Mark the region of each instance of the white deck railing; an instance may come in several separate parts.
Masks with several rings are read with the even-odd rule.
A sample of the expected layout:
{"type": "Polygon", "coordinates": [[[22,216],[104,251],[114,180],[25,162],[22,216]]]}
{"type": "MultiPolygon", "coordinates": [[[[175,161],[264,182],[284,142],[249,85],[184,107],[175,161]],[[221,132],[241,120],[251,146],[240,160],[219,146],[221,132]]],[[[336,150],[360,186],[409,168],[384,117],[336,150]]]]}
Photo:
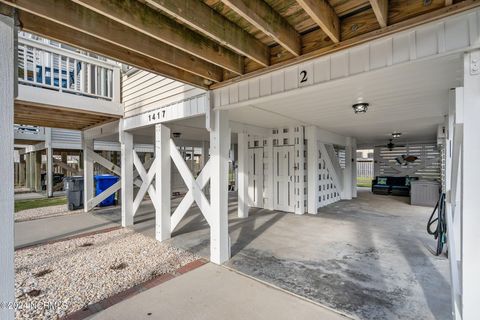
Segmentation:
{"type": "Polygon", "coordinates": [[[120,67],[114,63],[98,59],[56,46],[41,40],[29,39],[20,33],[18,41],[18,80],[20,84],[28,85],[51,90],[79,95],[87,97],[116,102],[120,102],[120,67]]]}

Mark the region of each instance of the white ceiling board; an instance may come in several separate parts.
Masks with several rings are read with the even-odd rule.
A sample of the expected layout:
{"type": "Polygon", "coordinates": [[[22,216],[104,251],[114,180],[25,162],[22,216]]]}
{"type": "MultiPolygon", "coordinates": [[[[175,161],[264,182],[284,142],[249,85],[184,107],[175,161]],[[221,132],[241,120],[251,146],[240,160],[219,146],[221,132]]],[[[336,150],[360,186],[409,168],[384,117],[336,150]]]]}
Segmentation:
{"type": "MultiPolygon", "coordinates": [[[[188,140],[202,140],[209,141],[209,133],[205,127],[205,116],[199,116],[197,117],[189,118],[171,122],[165,123],[165,125],[171,129],[171,133],[177,132],[181,133],[181,139],[188,140]]],[[[154,143],[155,127],[153,124],[152,126],[144,127],[132,130],[134,137],[134,143],[154,143]]]]}
{"type": "Polygon", "coordinates": [[[269,128],[279,127],[295,124],[311,124],[342,135],[356,137],[361,144],[384,142],[392,131],[399,131],[403,133],[402,138],[408,140],[431,140],[435,138],[437,125],[442,123],[448,109],[448,93],[450,88],[461,86],[463,81],[463,60],[460,54],[436,59],[415,62],[371,72],[348,78],[328,82],[317,86],[315,90],[308,90],[279,98],[274,98],[248,106],[230,110],[230,119],[241,122],[269,128]],[[354,114],[351,105],[360,101],[368,102],[370,106],[367,114],[354,114]]]}

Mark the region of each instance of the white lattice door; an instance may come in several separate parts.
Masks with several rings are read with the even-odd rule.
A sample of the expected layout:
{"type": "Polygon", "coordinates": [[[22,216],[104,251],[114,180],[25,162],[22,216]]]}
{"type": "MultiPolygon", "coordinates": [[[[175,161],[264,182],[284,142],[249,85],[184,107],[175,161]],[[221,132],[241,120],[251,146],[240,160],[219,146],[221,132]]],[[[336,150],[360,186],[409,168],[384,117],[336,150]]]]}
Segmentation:
{"type": "Polygon", "coordinates": [[[250,148],[248,151],[249,160],[248,163],[248,179],[249,183],[248,192],[249,202],[249,206],[254,207],[263,207],[263,148],[250,148]]]}
{"type": "Polygon", "coordinates": [[[294,146],[283,146],[279,147],[275,147],[274,152],[274,209],[290,212],[294,212],[294,205],[295,201],[294,196],[294,146]]]}

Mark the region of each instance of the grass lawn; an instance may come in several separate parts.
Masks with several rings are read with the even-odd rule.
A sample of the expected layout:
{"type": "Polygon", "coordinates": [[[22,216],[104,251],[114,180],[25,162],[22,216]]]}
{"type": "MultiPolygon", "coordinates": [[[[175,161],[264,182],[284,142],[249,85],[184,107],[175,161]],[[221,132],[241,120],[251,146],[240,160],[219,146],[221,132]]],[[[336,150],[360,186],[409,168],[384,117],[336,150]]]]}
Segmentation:
{"type": "Polygon", "coordinates": [[[371,187],[372,185],[372,179],[370,178],[365,178],[357,177],[357,186],[360,187],[371,187]]]}
{"type": "Polygon", "coordinates": [[[32,199],[30,200],[16,200],[15,203],[15,212],[21,211],[23,210],[44,207],[58,205],[67,204],[67,200],[66,197],[55,197],[53,198],[32,199]]]}

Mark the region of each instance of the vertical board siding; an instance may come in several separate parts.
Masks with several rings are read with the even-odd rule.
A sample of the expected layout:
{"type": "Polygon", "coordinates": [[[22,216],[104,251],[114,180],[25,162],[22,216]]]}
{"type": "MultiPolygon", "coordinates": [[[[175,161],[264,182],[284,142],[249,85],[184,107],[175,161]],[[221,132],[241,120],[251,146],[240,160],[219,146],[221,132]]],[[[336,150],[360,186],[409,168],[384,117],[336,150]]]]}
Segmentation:
{"type": "Polygon", "coordinates": [[[427,58],[468,50],[480,46],[479,31],[480,8],[452,16],[411,29],[338,52],[316,58],[298,65],[290,66],[252,78],[243,80],[218,89],[213,90],[215,108],[237,104],[247,104],[253,100],[278,95],[329,81],[388,67],[394,65],[427,58]]]}
{"type": "Polygon", "coordinates": [[[138,70],[123,75],[122,88],[122,99],[125,109],[125,117],[130,117],[156,109],[162,106],[171,104],[175,102],[191,98],[206,92],[201,89],[142,70],[138,70]]]}
{"type": "Polygon", "coordinates": [[[391,150],[385,147],[376,147],[374,152],[375,166],[375,176],[408,176],[417,177],[425,179],[435,179],[441,182],[442,166],[442,154],[443,150],[434,143],[429,144],[410,144],[400,147],[396,147],[391,150]],[[411,155],[419,158],[412,163],[408,163],[407,165],[401,165],[395,160],[403,155],[411,155]]]}
{"type": "Polygon", "coordinates": [[[328,153],[320,151],[322,150],[319,147],[318,156],[318,177],[312,177],[318,179],[318,190],[317,209],[341,200],[340,195],[340,187],[335,182],[332,175],[334,168],[329,165],[329,162],[340,161],[337,159],[329,159],[328,153]]]}

